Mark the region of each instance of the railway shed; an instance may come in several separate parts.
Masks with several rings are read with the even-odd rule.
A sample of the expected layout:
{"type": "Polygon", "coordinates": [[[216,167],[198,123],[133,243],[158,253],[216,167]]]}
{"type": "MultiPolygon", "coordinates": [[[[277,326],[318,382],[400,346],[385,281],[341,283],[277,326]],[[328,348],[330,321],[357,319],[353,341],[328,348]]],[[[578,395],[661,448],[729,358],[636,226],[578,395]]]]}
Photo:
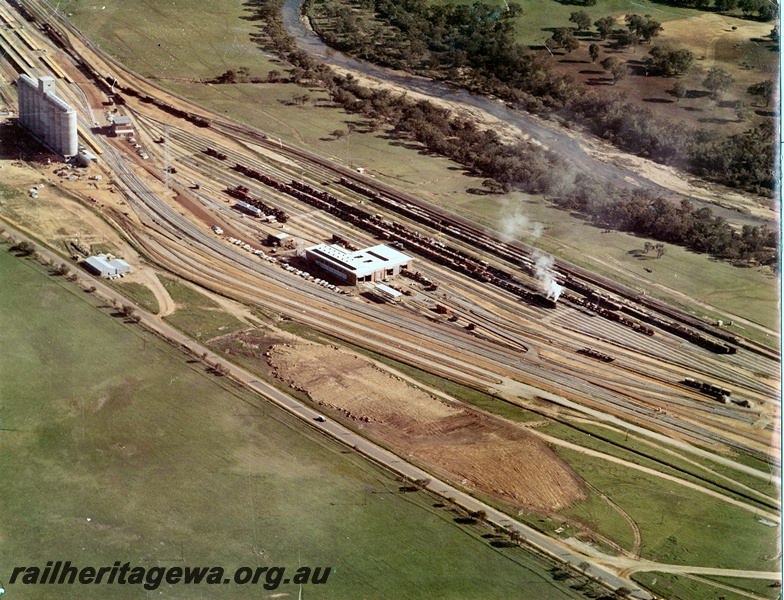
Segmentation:
{"type": "Polygon", "coordinates": [[[130,117],[124,116],[115,116],[113,120],[112,127],[113,134],[116,136],[127,135],[133,135],[134,131],[132,123],[130,117]]]}
{"type": "Polygon", "coordinates": [[[77,163],[80,167],[84,168],[88,167],[98,159],[95,155],[83,148],[81,148],[78,153],[76,157],[77,163]]]}
{"type": "Polygon", "coordinates": [[[352,285],[362,282],[376,282],[399,274],[401,268],[412,269],[413,258],[387,245],[380,245],[351,252],[338,245],[321,244],[306,249],[306,259],[328,272],[352,285]]]}
{"type": "Polygon", "coordinates": [[[111,277],[130,273],[131,269],[130,265],[124,261],[111,257],[111,255],[99,254],[88,258],[83,262],[86,268],[93,273],[102,277],[111,277]]]}
{"type": "Polygon", "coordinates": [[[374,284],[373,291],[374,295],[384,301],[396,303],[400,301],[403,294],[400,292],[382,283],[374,284]]]}

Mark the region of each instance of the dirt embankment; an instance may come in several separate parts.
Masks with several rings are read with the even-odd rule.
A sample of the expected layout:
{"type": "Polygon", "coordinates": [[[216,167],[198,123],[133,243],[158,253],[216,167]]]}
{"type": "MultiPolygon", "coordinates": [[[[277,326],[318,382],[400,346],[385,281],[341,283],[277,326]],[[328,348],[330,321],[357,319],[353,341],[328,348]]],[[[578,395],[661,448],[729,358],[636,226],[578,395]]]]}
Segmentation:
{"type": "Polygon", "coordinates": [[[265,355],[276,377],[283,382],[305,393],[326,412],[341,413],[355,421],[373,436],[453,481],[470,489],[493,495],[514,507],[543,512],[557,511],[585,497],[584,485],[580,477],[545,444],[525,430],[512,423],[460,406],[449,404],[417,388],[388,372],[381,370],[365,357],[334,347],[303,343],[274,345],[265,355]]]}

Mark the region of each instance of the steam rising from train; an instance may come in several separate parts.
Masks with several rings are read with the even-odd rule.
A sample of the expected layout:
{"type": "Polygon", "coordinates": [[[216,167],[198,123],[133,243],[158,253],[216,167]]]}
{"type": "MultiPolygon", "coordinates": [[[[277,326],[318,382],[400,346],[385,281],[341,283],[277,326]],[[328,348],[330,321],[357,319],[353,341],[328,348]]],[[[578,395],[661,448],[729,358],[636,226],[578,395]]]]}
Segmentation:
{"type": "Polygon", "coordinates": [[[535,275],[538,281],[542,283],[547,299],[551,299],[557,303],[563,288],[555,281],[555,274],[553,271],[554,261],[553,257],[547,254],[537,252],[532,255],[536,258],[535,267],[535,275]]]}

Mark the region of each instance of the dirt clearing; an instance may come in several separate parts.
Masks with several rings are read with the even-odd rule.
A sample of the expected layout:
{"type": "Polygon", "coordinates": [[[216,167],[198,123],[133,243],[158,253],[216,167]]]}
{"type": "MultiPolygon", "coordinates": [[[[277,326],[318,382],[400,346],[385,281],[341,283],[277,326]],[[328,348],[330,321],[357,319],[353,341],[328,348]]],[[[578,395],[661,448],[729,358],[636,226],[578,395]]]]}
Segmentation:
{"type": "Polygon", "coordinates": [[[429,467],[464,487],[492,495],[515,507],[544,512],[558,511],[585,497],[582,480],[569,466],[537,438],[517,425],[465,407],[447,403],[380,369],[366,357],[332,346],[304,343],[274,345],[265,355],[277,379],[305,393],[328,412],[339,413],[357,422],[361,428],[398,451],[429,467]]]}

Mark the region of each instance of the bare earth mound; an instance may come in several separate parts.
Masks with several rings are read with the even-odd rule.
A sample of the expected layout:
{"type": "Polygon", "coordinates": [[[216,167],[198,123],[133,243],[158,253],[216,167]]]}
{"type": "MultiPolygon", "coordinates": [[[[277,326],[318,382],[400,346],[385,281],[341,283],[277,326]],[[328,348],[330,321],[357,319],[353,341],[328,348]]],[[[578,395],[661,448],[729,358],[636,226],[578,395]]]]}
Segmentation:
{"type": "Polygon", "coordinates": [[[515,507],[544,512],[557,511],[584,497],[582,480],[569,466],[537,438],[515,424],[469,409],[450,405],[412,386],[391,374],[381,370],[365,357],[333,347],[302,343],[293,345],[276,345],[268,351],[267,359],[278,379],[306,393],[314,402],[363,423],[363,428],[398,451],[411,456],[459,484],[494,496],[515,507]]]}

